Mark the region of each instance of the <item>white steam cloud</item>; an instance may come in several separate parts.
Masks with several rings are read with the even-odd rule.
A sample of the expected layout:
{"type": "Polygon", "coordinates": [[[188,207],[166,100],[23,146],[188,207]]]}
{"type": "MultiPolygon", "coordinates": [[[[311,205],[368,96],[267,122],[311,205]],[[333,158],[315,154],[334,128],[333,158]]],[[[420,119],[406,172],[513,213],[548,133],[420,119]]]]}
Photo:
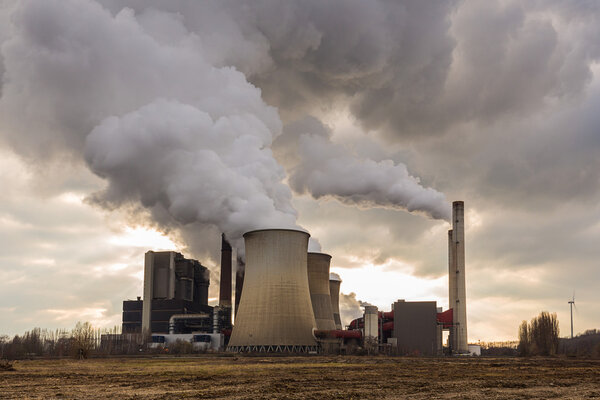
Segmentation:
{"type": "Polygon", "coordinates": [[[308,192],[316,198],[331,196],[344,203],[364,207],[384,207],[401,209],[425,214],[436,219],[450,220],[450,208],[444,195],[431,188],[423,188],[418,178],[411,176],[404,164],[395,164],[391,159],[378,162],[368,159],[360,159],[350,153],[343,147],[333,143],[327,138],[315,135],[302,135],[299,140],[301,163],[294,169],[290,181],[293,188],[299,193],[308,192]]]}
{"type": "Polygon", "coordinates": [[[295,211],[291,204],[292,192],[282,181],[285,177],[284,169],[275,160],[270,149],[272,140],[280,133],[281,123],[276,110],[262,102],[260,90],[249,83],[241,72],[229,67],[215,68],[206,61],[202,44],[196,35],[187,31],[177,15],[152,10],[137,16],[126,8],[114,16],[93,1],[31,1],[20,2],[13,14],[14,33],[4,45],[2,54],[6,71],[0,110],[13,147],[31,159],[46,159],[66,153],[83,154],[90,168],[107,181],[107,188],[93,197],[98,203],[111,208],[136,202],[170,217],[175,224],[203,223],[216,226],[239,246],[241,235],[246,231],[263,227],[298,228],[295,211]]]}
{"type": "Polygon", "coordinates": [[[296,213],[291,204],[291,190],[281,182],[284,176],[283,168],[277,164],[269,149],[271,135],[267,127],[251,113],[221,117],[215,121],[205,112],[193,106],[182,104],[176,101],[158,100],[120,118],[114,117],[107,118],[91,132],[86,141],[86,159],[94,172],[108,180],[109,188],[96,196],[97,200],[122,203],[127,200],[140,201],[146,207],[161,206],[179,222],[185,224],[199,221],[216,226],[232,239],[239,239],[245,231],[267,227],[296,228],[296,213]]]}
{"type": "MultiPolygon", "coordinates": [[[[5,141],[24,158],[38,165],[66,156],[79,162],[83,159],[94,173],[106,180],[107,188],[91,196],[96,203],[110,209],[131,204],[140,204],[152,212],[161,226],[178,227],[201,224],[219,227],[239,249],[244,231],[261,228],[298,228],[291,190],[285,183],[285,171],[272,155],[271,146],[283,129],[278,110],[263,102],[261,90],[250,83],[242,71],[252,76],[276,65],[268,56],[265,63],[257,62],[269,49],[263,37],[232,9],[232,4],[208,3],[190,8],[190,15],[200,15],[207,10],[224,23],[214,25],[215,35],[175,10],[133,2],[131,9],[116,1],[107,1],[110,11],[94,0],[24,0],[4,7],[2,15],[10,15],[11,27],[0,32],[3,88],[0,103],[1,131],[5,141]],[[247,53],[235,51],[235,38],[255,44],[247,53]]],[[[296,191],[309,193],[315,197],[332,196],[345,203],[366,207],[391,207],[424,213],[434,218],[447,218],[447,210],[443,194],[421,186],[417,178],[410,176],[403,165],[358,159],[326,139],[311,136],[299,138],[301,165],[293,171],[290,181],[296,191]]],[[[319,252],[320,245],[312,239],[310,249],[319,252]]],[[[317,40],[304,49],[316,48],[317,40]]]]}

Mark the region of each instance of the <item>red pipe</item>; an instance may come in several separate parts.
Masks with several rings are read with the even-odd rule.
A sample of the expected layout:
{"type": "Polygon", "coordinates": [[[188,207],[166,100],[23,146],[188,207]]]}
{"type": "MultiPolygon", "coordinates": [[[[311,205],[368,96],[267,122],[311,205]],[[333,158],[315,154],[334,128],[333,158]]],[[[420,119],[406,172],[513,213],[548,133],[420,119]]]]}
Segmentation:
{"type": "Polygon", "coordinates": [[[359,330],[315,330],[315,336],[321,338],[333,338],[354,339],[358,339],[362,338],[362,332],[359,330]]]}
{"type": "Polygon", "coordinates": [[[394,313],[393,311],[385,312],[379,311],[378,314],[380,319],[394,320],[394,313]]]}
{"type": "Polygon", "coordinates": [[[437,322],[442,324],[444,328],[448,328],[452,326],[453,324],[453,309],[449,309],[445,311],[437,314],[437,322]]]}
{"type": "Polygon", "coordinates": [[[392,321],[388,322],[383,323],[382,328],[383,331],[390,331],[394,329],[394,322],[392,321]]]}
{"type": "Polygon", "coordinates": [[[355,329],[360,329],[364,327],[364,322],[363,318],[359,318],[352,320],[349,325],[350,329],[354,330],[355,329]]]}

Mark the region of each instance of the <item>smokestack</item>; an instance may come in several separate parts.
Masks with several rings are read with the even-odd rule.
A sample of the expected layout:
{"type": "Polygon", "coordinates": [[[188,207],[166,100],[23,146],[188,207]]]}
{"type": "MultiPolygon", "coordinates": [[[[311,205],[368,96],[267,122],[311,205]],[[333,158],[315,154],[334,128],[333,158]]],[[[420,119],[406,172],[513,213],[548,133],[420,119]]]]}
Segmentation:
{"type": "MultiPolygon", "coordinates": [[[[448,273],[449,287],[448,285],[449,293],[449,309],[454,309],[456,305],[456,270],[454,262],[454,246],[453,231],[452,229],[448,231],[448,273]]],[[[451,349],[454,350],[456,349],[455,336],[453,331],[455,327],[451,326],[449,330],[448,342],[451,349]]],[[[454,324],[454,318],[451,323],[454,324]]]]}
{"type": "Polygon", "coordinates": [[[308,252],[307,258],[308,279],[310,294],[317,330],[336,330],[334,319],[330,294],[329,273],[331,256],[327,254],[308,252]]]}
{"type": "Polygon", "coordinates": [[[449,307],[453,309],[453,326],[451,331],[450,340],[451,346],[453,351],[459,353],[468,353],[468,347],[466,305],[465,259],[464,218],[464,201],[453,201],[452,221],[453,229],[449,231],[449,307]]]}
{"type": "Polygon", "coordinates": [[[245,263],[242,258],[239,256],[237,257],[236,276],[235,299],[235,303],[234,320],[237,315],[237,311],[238,311],[244,282],[245,268],[245,263]]]}
{"type": "Polygon", "coordinates": [[[317,345],[313,332],[316,325],[311,303],[307,274],[307,253],[309,234],[302,231],[282,229],[270,229],[249,232],[244,235],[245,242],[246,270],[242,295],[237,316],[228,347],[229,351],[246,352],[303,352],[316,351],[317,345]]]}
{"type": "Polygon", "coordinates": [[[338,275],[332,273],[329,278],[330,294],[333,315],[336,329],[338,330],[342,329],[339,307],[339,297],[341,281],[338,275]]]}
{"type": "Polygon", "coordinates": [[[221,259],[220,289],[219,304],[222,307],[226,307],[231,308],[232,302],[231,303],[232,291],[232,247],[226,239],[224,234],[222,234],[221,259]]]}

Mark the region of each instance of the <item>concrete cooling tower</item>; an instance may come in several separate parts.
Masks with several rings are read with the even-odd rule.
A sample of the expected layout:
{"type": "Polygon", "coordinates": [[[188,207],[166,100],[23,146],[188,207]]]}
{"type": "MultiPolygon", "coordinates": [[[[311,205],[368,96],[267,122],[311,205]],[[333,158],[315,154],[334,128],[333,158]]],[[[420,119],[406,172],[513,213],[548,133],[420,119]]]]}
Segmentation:
{"type": "Polygon", "coordinates": [[[307,253],[309,234],[301,231],[281,229],[268,229],[248,232],[244,235],[246,260],[244,285],[234,326],[228,347],[229,351],[244,352],[308,352],[317,350],[317,344],[313,332],[316,327],[310,296],[307,274],[307,253]]]}
{"type": "Polygon", "coordinates": [[[308,278],[310,294],[317,330],[336,330],[333,314],[330,293],[329,278],[329,274],[331,255],[320,253],[308,253],[307,258],[308,278]]]}
{"type": "Polygon", "coordinates": [[[330,274],[329,280],[330,292],[331,303],[334,321],[335,323],[335,329],[340,330],[342,329],[339,307],[339,297],[341,281],[337,274],[330,274]]]}

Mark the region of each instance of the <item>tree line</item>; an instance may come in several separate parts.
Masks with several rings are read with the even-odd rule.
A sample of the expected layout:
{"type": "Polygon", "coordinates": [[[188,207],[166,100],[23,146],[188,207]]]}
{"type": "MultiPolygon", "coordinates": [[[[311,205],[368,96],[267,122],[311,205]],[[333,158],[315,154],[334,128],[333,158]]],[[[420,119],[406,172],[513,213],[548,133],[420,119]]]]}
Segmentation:
{"type": "Polygon", "coordinates": [[[82,358],[87,358],[91,353],[101,350],[102,340],[103,335],[116,335],[120,336],[120,327],[116,326],[111,329],[105,329],[95,328],[88,322],[78,322],[72,330],[63,329],[51,330],[39,328],[35,328],[20,335],[16,335],[11,338],[6,335],[0,336],[0,359],[10,359],[8,360],[38,357],[61,357],[70,356],[82,358]]]}
{"type": "Polygon", "coordinates": [[[543,356],[564,355],[574,357],[589,357],[600,358],[600,331],[595,329],[589,330],[572,338],[559,338],[559,327],[556,313],[551,313],[544,311],[529,322],[523,320],[519,328],[519,343],[517,349],[519,356],[532,356],[539,355],[543,356]]]}

